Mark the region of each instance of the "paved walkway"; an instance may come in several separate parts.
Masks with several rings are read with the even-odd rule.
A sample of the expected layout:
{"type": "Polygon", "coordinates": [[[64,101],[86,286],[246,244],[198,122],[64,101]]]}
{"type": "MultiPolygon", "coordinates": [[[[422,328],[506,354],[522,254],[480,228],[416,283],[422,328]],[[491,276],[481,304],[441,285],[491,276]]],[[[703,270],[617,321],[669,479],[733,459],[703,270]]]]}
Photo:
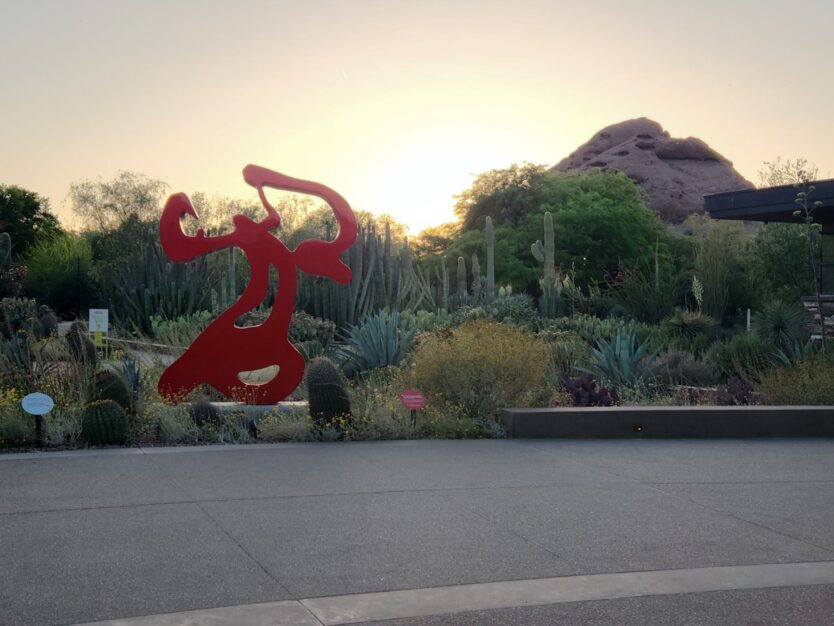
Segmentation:
{"type": "Polygon", "coordinates": [[[232,447],[165,448],[0,455],[0,624],[71,624],[97,622],[124,624],[523,624],[582,623],[625,624],[834,624],[834,441],[444,441],[267,445],[232,447]]]}

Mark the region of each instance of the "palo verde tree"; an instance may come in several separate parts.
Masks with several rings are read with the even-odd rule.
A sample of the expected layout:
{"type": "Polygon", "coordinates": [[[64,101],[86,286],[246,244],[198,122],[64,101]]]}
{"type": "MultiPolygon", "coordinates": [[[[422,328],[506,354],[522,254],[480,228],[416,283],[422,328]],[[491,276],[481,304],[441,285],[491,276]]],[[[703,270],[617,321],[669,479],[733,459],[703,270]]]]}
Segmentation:
{"type": "Polygon", "coordinates": [[[122,171],[111,181],[98,181],[85,180],[72,184],[69,193],[72,211],[81,221],[85,228],[92,230],[111,231],[117,228],[131,216],[142,222],[158,220],[162,210],[162,202],[169,186],[165,182],[132,172],[122,171]]]}

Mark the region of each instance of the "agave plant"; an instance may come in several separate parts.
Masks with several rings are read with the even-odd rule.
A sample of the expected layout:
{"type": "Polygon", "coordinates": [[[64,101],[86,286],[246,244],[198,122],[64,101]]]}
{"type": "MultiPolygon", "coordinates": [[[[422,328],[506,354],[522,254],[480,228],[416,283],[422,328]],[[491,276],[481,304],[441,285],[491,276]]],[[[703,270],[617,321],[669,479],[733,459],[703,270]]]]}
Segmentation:
{"type": "Polygon", "coordinates": [[[344,338],[345,344],[335,352],[346,368],[363,375],[377,368],[399,365],[404,359],[415,335],[415,330],[403,331],[398,328],[399,316],[396,310],[388,314],[384,310],[367,317],[362,324],[351,327],[344,338]]]}
{"type": "Polygon", "coordinates": [[[652,362],[657,353],[649,350],[647,341],[637,343],[634,332],[618,330],[616,334],[610,341],[605,339],[598,339],[595,346],[592,350],[588,366],[579,370],[592,374],[597,379],[616,388],[635,386],[640,383],[648,382],[654,378],[654,367],[652,362]]]}

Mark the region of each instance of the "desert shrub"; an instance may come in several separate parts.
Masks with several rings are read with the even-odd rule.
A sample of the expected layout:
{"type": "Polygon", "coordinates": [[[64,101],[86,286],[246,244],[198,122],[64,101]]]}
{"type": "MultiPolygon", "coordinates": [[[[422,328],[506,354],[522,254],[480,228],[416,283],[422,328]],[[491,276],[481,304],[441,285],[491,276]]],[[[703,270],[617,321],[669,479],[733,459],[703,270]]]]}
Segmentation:
{"type": "Polygon", "coordinates": [[[538,338],[548,344],[551,350],[552,363],[557,372],[561,374],[573,374],[581,364],[585,363],[590,356],[591,350],[589,344],[576,333],[572,331],[551,331],[538,332],[538,338]]]}
{"type": "Polygon", "coordinates": [[[669,332],[661,326],[647,324],[633,320],[626,320],[619,318],[601,318],[591,315],[581,314],[550,320],[542,323],[542,330],[549,330],[573,331],[591,345],[600,339],[611,340],[620,332],[633,334],[639,343],[648,342],[649,347],[654,350],[661,350],[668,346],[671,340],[669,332]]]}
{"type": "Polygon", "coordinates": [[[197,311],[192,313],[179,316],[172,320],[165,319],[158,315],[151,316],[150,323],[153,335],[156,341],[173,347],[184,348],[188,347],[196,338],[211,322],[215,316],[210,311],[197,311]]]}
{"type": "Polygon", "coordinates": [[[259,421],[257,426],[258,432],[258,439],[269,441],[313,441],[313,425],[312,420],[308,412],[302,409],[289,409],[285,407],[276,406],[259,421]]]}
{"type": "Polygon", "coordinates": [[[206,421],[199,430],[199,437],[201,442],[212,443],[242,444],[247,443],[251,440],[251,434],[248,419],[243,411],[220,412],[218,422],[206,421]]]}
{"type": "Polygon", "coordinates": [[[746,380],[757,380],[765,370],[769,369],[774,363],[775,357],[771,348],[755,335],[751,333],[743,333],[733,336],[731,339],[713,344],[707,352],[705,359],[715,368],[720,378],[725,379],[734,375],[746,380]]]}
{"type": "Polygon", "coordinates": [[[610,390],[605,387],[598,387],[597,382],[590,374],[586,373],[574,379],[567,376],[562,377],[562,388],[570,397],[572,406],[583,407],[606,406],[611,406],[619,404],[619,396],[615,390],[610,390]]]}
{"type": "Polygon", "coordinates": [[[292,316],[289,332],[289,337],[292,342],[298,344],[305,344],[309,342],[316,342],[326,349],[334,339],[336,331],[336,324],[330,320],[319,318],[302,311],[295,311],[292,316]]]}
{"type": "Polygon", "coordinates": [[[530,327],[539,316],[532,299],[527,294],[513,294],[498,298],[484,307],[489,318],[500,323],[509,324],[526,327],[530,327]]]}
{"type": "Polygon", "coordinates": [[[671,350],[660,355],[656,360],[656,373],[658,378],[671,385],[704,386],[714,384],[717,380],[717,374],[715,370],[710,364],[696,358],[689,351],[671,350]]]}
{"type": "Polygon", "coordinates": [[[774,300],[765,305],[762,310],[753,317],[751,328],[754,334],[765,343],[771,346],[777,351],[790,351],[796,344],[804,345],[808,338],[808,316],[803,308],[789,305],[779,300],[774,300]]]}
{"type": "Polygon", "coordinates": [[[834,405],[834,358],[829,354],[820,354],[786,368],[780,367],[771,369],[765,372],[756,388],[761,395],[763,403],[773,405],[834,405]]]}
{"type": "Polygon", "coordinates": [[[639,269],[626,269],[619,273],[618,280],[611,282],[609,292],[618,304],[631,316],[639,321],[650,324],[655,324],[659,322],[665,317],[671,314],[683,291],[683,285],[681,276],[662,271],[657,266],[654,271],[646,272],[639,269]]]}
{"type": "Polygon", "coordinates": [[[627,331],[618,331],[612,340],[599,339],[592,350],[588,363],[581,370],[590,374],[607,384],[612,385],[616,388],[631,387],[650,382],[654,377],[653,357],[654,353],[649,349],[648,341],[638,342],[634,334],[627,331]]]}
{"type": "Polygon", "coordinates": [[[37,302],[33,299],[10,297],[0,300],[0,338],[11,338],[17,331],[21,330],[28,331],[37,315],[37,302]]]}
{"type": "Polygon", "coordinates": [[[81,434],[81,424],[82,410],[80,406],[63,407],[58,404],[52,411],[43,417],[43,443],[48,446],[75,446],[81,434]]]}
{"type": "Polygon", "coordinates": [[[23,395],[14,389],[0,389],[0,447],[23,446],[33,435],[33,422],[23,411],[20,404],[23,395]]]}
{"type": "Polygon", "coordinates": [[[407,309],[400,312],[399,326],[402,331],[409,332],[414,331],[418,333],[432,331],[438,328],[451,325],[452,321],[452,315],[444,310],[436,312],[423,310],[413,311],[407,309]]]}
{"type": "Polygon", "coordinates": [[[751,383],[743,379],[736,376],[730,376],[726,383],[717,389],[715,395],[715,401],[718,406],[742,406],[755,404],[755,396],[751,383]]]}
{"type": "Polygon", "coordinates": [[[196,443],[200,436],[200,431],[189,415],[188,406],[183,404],[171,406],[157,402],[148,404],[145,410],[144,418],[150,426],[149,432],[144,434],[162,442],[171,444],[186,443],[196,443]]]}
{"type": "Polygon", "coordinates": [[[222,423],[220,413],[216,407],[205,397],[200,397],[188,405],[188,412],[191,419],[200,429],[210,425],[217,427],[222,423]]]}
{"type": "Polygon", "coordinates": [[[451,329],[423,336],[412,356],[412,364],[405,373],[404,380],[407,385],[420,389],[434,406],[439,407],[448,404],[458,406],[462,415],[471,418],[479,417],[492,418],[501,407],[517,406],[530,393],[543,384],[550,356],[547,345],[539,341],[529,332],[519,328],[487,321],[476,321],[451,329]]]}

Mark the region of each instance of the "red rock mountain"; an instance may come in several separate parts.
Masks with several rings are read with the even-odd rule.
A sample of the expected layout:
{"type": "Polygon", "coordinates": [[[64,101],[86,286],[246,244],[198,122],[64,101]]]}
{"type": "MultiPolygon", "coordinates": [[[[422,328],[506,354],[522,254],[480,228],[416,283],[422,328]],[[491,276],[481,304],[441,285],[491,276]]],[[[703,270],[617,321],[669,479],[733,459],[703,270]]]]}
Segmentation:
{"type": "Polygon", "coordinates": [[[645,117],[626,121],[606,127],[566,158],[553,167],[551,171],[587,170],[597,168],[622,171],[645,190],[648,206],[657,212],[663,220],[669,223],[680,223],[692,212],[704,212],[703,195],[754,188],[752,184],[741,176],[733,167],[731,162],[697,138],[674,139],[656,122],[645,117]]]}

